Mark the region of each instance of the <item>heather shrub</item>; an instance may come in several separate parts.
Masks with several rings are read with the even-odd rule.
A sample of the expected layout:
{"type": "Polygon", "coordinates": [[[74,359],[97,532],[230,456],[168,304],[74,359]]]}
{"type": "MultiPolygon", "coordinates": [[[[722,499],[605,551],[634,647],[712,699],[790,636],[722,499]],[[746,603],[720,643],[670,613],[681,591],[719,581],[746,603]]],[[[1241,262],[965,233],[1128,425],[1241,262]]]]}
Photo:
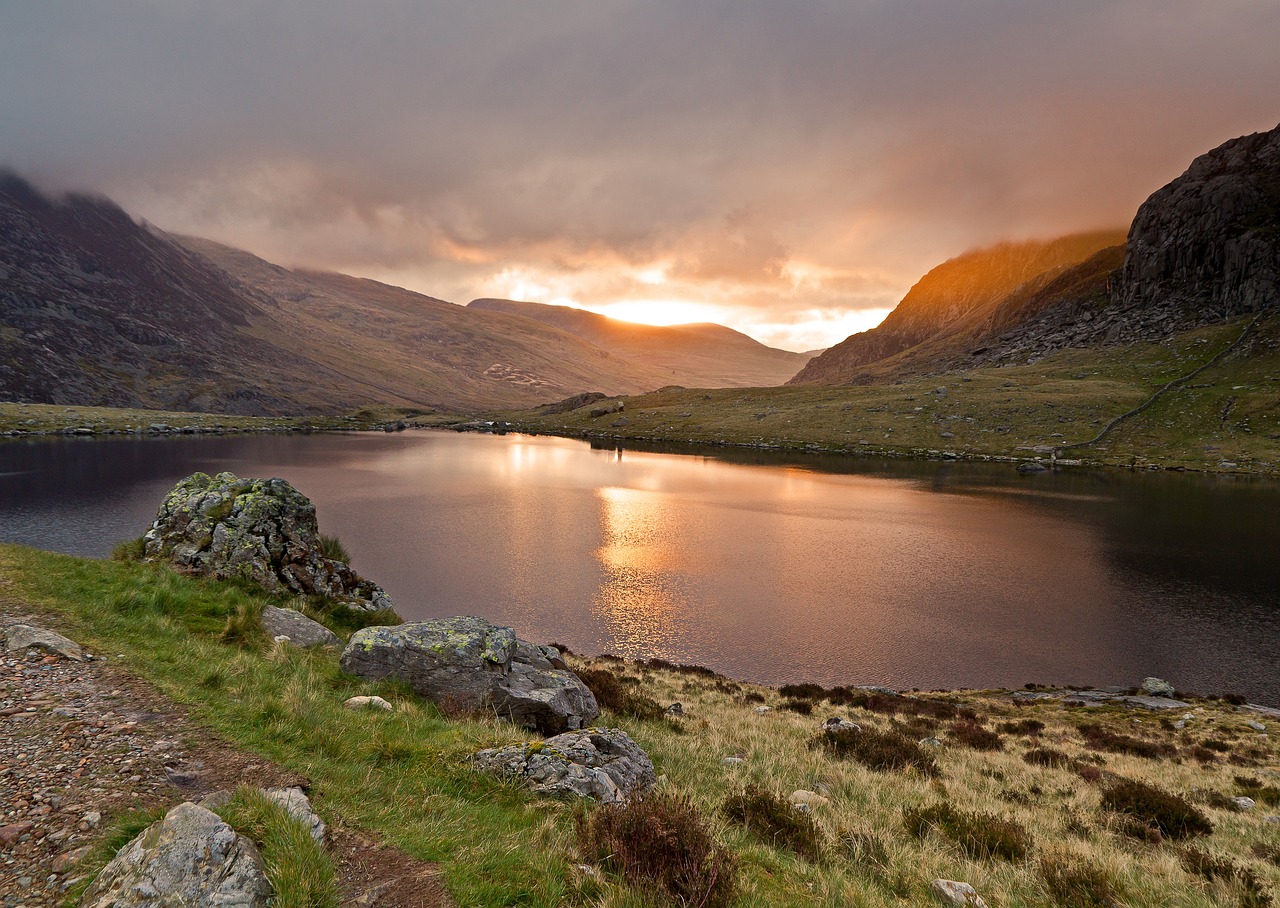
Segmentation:
{"type": "Polygon", "coordinates": [[[972,721],[961,721],[951,725],[949,729],[949,736],[957,743],[975,750],[986,751],[998,751],[1003,750],[1003,743],[998,733],[991,731],[972,721]]]}
{"type": "Polygon", "coordinates": [[[1061,908],[1112,908],[1119,903],[1119,894],[1115,885],[1109,876],[1103,869],[1073,857],[1053,855],[1041,857],[1038,866],[1039,874],[1055,904],[1061,908]]]}
{"type": "Polygon", "coordinates": [[[1029,764],[1034,765],[1061,768],[1065,768],[1071,764],[1071,758],[1064,752],[1052,748],[1042,747],[1026,751],[1023,755],[1023,760],[1029,764]]]}
{"type": "Polygon", "coordinates": [[[643,720],[659,720],[664,718],[665,710],[660,704],[651,698],[641,694],[619,680],[616,675],[606,669],[589,668],[576,671],[577,675],[593,694],[599,706],[622,715],[626,715],[643,720]]]}
{"type": "Polygon", "coordinates": [[[1175,756],[1178,750],[1171,743],[1155,742],[1117,733],[1098,724],[1092,723],[1083,723],[1077,726],[1085,740],[1086,745],[1092,749],[1132,755],[1149,759],[1175,756]]]}
{"type": "Polygon", "coordinates": [[[933,829],[954,842],[968,855],[975,858],[1004,858],[1010,860],[1022,860],[1032,848],[1032,835],[1015,820],[987,813],[960,811],[944,801],[931,806],[904,809],[904,825],[908,832],[920,839],[933,829]]]}
{"type": "Polygon", "coordinates": [[[1188,838],[1213,832],[1213,824],[1205,814],[1182,797],[1152,785],[1132,780],[1120,780],[1104,790],[1102,796],[1102,807],[1126,816],[1156,830],[1164,837],[1172,839],[1188,838]]]}
{"type": "Polygon", "coordinates": [[[892,730],[882,732],[872,728],[823,731],[814,741],[813,746],[824,748],[832,756],[853,759],[872,769],[881,771],[898,770],[914,770],[926,776],[938,775],[939,768],[933,755],[923,749],[913,740],[900,732],[892,730]]]}
{"type": "Polygon", "coordinates": [[[756,835],[777,847],[788,849],[811,861],[816,861],[820,855],[822,837],[820,829],[810,815],[797,809],[778,795],[754,785],[749,786],[730,795],[724,805],[724,813],[731,821],[748,829],[756,835]]]}
{"type": "Polygon", "coordinates": [[[630,886],[650,894],[656,894],[670,904],[703,908],[723,908],[731,902],[736,888],[737,865],[731,854],[716,842],[707,824],[686,796],[657,793],[644,800],[634,800],[622,806],[603,807],[578,820],[578,841],[585,855],[623,878],[630,886]]]}

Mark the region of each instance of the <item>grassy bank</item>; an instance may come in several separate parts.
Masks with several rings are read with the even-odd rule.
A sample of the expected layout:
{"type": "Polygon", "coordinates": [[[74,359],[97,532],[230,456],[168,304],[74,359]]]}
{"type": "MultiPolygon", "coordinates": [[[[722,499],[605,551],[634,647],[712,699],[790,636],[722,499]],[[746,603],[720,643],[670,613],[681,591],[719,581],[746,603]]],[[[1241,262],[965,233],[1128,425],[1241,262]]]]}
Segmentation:
{"type": "MultiPolygon", "coordinates": [[[[801,686],[780,691],[743,684],[702,671],[602,658],[575,661],[608,707],[600,723],[624,728],[653,756],[663,793],[685,796],[738,866],[735,906],[924,904],[935,876],[968,881],[992,905],[1263,905],[1280,882],[1280,826],[1263,818],[1280,812],[1280,757],[1273,742],[1246,723],[1257,717],[1220,700],[1196,701],[1184,729],[1149,711],[1068,706],[1060,699],[1016,700],[1007,692],[959,692],[908,697],[801,686]],[[853,720],[862,734],[822,736],[817,724],[831,714],[853,720]],[[1147,782],[1175,800],[1146,806],[1124,787],[1130,782],[1147,782]],[[799,789],[815,793],[811,813],[800,814],[781,801],[799,789]],[[1253,810],[1236,813],[1229,798],[1247,794],[1259,802],[1253,810]],[[665,719],[661,706],[681,701],[685,717],[665,719]],[[1178,825],[1187,816],[1201,816],[1208,826],[1178,825]]],[[[546,800],[470,771],[467,760],[475,750],[528,737],[506,723],[446,715],[396,685],[367,685],[339,671],[335,651],[308,652],[273,644],[250,629],[265,599],[241,588],[189,578],[153,565],[80,559],[0,545],[0,597],[46,612],[61,628],[155,684],[220,736],[310,778],[313,803],[325,819],[372,831],[413,856],[439,863],[459,905],[652,905],[656,889],[608,870],[601,877],[576,869],[594,849],[576,830],[585,806],[546,800]],[[392,713],[344,711],[342,701],[358,693],[377,693],[395,704],[392,713]]]]}
{"type": "Polygon", "coordinates": [[[1099,442],[1088,444],[1108,423],[1147,402],[1166,385],[1192,373],[1240,338],[1246,319],[1180,334],[1164,342],[1119,348],[1065,350],[1029,365],[979,368],[854,386],[700,390],[669,389],[625,399],[625,410],[592,417],[605,401],[567,413],[509,412],[490,415],[524,432],[699,444],[728,444],[902,456],[952,456],[981,459],[1046,459],[1055,448],[1061,458],[1100,465],[1269,473],[1280,471],[1280,315],[1261,321],[1244,344],[1183,384],[1166,391],[1151,407],[1123,422],[1099,442]]]}

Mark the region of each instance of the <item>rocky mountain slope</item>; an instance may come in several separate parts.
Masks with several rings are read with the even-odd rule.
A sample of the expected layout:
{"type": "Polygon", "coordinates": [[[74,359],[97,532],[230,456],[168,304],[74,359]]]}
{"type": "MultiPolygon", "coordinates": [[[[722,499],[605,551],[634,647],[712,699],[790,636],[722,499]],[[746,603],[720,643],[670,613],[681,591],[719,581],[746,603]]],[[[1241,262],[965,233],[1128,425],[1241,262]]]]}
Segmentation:
{"type": "Polygon", "coordinates": [[[467,308],[520,315],[567,331],[613,354],[664,369],[685,378],[670,383],[696,387],[771,386],[783,383],[808,361],[811,355],[771,348],[738,331],[713,323],[689,324],[661,327],[626,322],[576,308],[510,300],[485,298],[471,301],[467,308]]]}
{"type": "Polygon", "coordinates": [[[1233,139],[1197,158],[1183,175],[1151,195],[1138,211],[1124,242],[1102,248],[1077,263],[1033,274],[1036,259],[1027,257],[1022,275],[1008,266],[1009,247],[966,254],[929,272],[879,327],[849,338],[809,364],[792,382],[839,383],[959,367],[1032,362],[1066,348],[1107,346],[1165,339],[1173,334],[1276,306],[1280,296],[1280,125],[1274,130],[1233,139]]]}
{"type": "Polygon", "coordinates": [[[1069,268],[1124,239],[1119,232],[1103,231],[1062,237],[1048,242],[1005,243],[963,254],[932,269],[915,284],[899,304],[878,327],[853,335],[809,362],[790,382],[795,383],[841,383],[875,375],[866,368],[924,343],[951,334],[967,336],[986,319],[1005,298],[1019,288],[1038,289],[1069,268]]]}

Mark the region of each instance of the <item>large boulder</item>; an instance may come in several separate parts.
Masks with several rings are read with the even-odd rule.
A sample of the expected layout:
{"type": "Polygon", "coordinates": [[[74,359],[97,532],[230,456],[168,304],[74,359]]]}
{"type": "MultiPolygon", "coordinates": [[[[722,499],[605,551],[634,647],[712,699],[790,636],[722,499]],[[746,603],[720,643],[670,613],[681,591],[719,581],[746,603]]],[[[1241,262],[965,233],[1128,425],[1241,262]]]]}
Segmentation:
{"type": "Polygon", "coordinates": [[[177,806],[121,849],[80,899],[82,908],[178,908],[182,906],[216,906],[220,908],[265,908],[273,894],[262,861],[252,842],[240,835],[208,809],[188,802],[177,806]]]}
{"type": "Polygon", "coordinates": [[[564,668],[554,647],[541,647],[518,639],[512,628],[496,626],[479,617],[455,617],[384,627],[365,627],[352,635],[340,658],[342,669],[370,681],[391,677],[408,683],[416,692],[450,710],[469,712],[493,712],[545,735],[586,727],[600,712],[594,696],[576,675],[564,668]]]}
{"type": "Polygon", "coordinates": [[[241,479],[226,471],[213,477],[198,472],[177,484],[165,497],[154,523],[143,539],[147,558],[165,559],[187,570],[219,579],[245,578],[273,592],[326,596],[367,612],[392,608],[390,599],[381,588],[357,575],[347,564],[325,557],[321,551],[314,504],[283,479],[241,479]]]}
{"type": "Polygon", "coordinates": [[[84,653],[79,644],[51,631],[30,625],[20,624],[12,624],[0,631],[7,650],[11,652],[21,652],[31,649],[66,658],[75,661],[84,661],[84,653]]]}
{"type": "Polygon", "coordinates": [[[589,797],[606,804],[621,803],[638,794],[642,795],[656,784],[656,774],[651,760],[641,747],[623,731],[606,728],[591,728],[557,735],[542,742],[529,742],[480,751],[472,757],[474,768],[490,774],[524,780],[538,793],[559,796],[589,797]]]}

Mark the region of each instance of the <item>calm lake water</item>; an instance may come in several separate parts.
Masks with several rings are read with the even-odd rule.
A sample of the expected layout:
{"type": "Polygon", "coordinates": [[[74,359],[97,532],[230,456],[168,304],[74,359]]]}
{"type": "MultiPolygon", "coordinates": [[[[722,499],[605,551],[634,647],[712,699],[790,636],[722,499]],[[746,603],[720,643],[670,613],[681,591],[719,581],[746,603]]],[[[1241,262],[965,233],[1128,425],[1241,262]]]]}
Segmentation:
{"type": "Polygon", "coordinates": [[[316,502],[322,531],[342,537],[359,571],[384,586],[405,618],[480,614],[536,641],[558,641],[588,655],[604,652],[708,665],[733,676],[763,682],[875,683],[901,688],[1018,686],[1026,682],[1131,685],[1152,674],[1199,693],[1233,691],[1280,705],[1280,485],[1225,477],[1073,472],[1023,477],[1007,465],[942,464],[729,452],[712,455],[602,449],[569,439],[411,432],[383,434],[59,441],[0,444],[0,540],[97,557],[146,530],[163,495],[178,479],[198,470],[286,478],[316,502]]]}

